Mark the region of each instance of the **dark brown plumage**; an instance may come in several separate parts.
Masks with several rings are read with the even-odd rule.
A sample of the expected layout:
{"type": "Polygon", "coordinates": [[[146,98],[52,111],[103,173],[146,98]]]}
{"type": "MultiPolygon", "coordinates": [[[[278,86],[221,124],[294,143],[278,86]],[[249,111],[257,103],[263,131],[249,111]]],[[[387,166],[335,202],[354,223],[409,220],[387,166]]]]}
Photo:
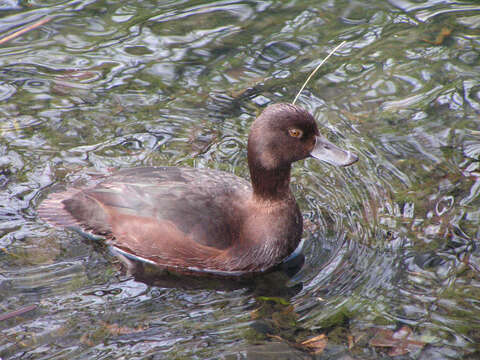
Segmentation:
{"type": "Polygon", "coordinates": [[[289,104],[276,104],[266,108],[252,125],[248,145],[248,160],[252,184],[229,173],[213,170],[167,167],[146,167],[120,170],[89,187],[50,194],[37,210],[41,218],[54,225],[64,227],[77,227],[95,234],[105,235],[111,246],[128,257],[179,271],[228,274],[243,274],[249,272],[263,272],[273,267],[294,251],[300,240],[302,232],[302,216],[289,187],[291,163],[311,155],[344,167],[358,160],[356,156],[340,149],[320,137],[313,117],[303,109],[289,104]]]}

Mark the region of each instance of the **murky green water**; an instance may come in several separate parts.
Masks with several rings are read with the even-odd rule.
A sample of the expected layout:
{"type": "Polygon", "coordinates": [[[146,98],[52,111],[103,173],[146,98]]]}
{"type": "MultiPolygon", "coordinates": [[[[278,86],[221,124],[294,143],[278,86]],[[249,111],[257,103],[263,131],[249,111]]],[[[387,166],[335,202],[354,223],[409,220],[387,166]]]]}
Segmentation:
{"type": "Polygon", "coordinates": [[[480,9],[478,1],[215,1],[129,1],[7,1],[0,4],[0,39],[41,20],[45,22],[0,45],[0,359],[292,359],[296,358],[353,359],[409,358],[422,359],[477,359],[480,355],[480,9]],[[331,141],[357,152],[362,160],[351,168],[337,169],[309,160],[294,166],[293,187],[305,217],[305,267],[279,290],[286,302],[270,300],[271,284],[229,290],[185,289],[149,286],[128,276],[102,246],[88,242],[71,232],[52,229],[36,218],[36,207],[53,185],[61,186],[83,178],[89,171],[138,165],[179,165],[220,168],[247,178],[246,143],[249,125],[267,103],[291,102],[310,71],[343,39],[348,43],[326,63],[297,102],[313,113],[331,141]],[[324,333],[329,341],[323,353],[314,355],[298,343],[324,333]]]}

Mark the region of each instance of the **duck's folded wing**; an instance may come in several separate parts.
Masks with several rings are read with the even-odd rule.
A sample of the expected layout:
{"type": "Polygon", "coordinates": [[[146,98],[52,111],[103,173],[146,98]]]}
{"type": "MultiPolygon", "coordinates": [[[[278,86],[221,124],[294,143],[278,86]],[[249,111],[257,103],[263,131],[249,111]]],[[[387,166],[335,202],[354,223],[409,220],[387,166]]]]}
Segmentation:
{"type": "Polygon", "coordinates": [[[116,241],[132,248],[149,247],[179,246],[191,242],[219,249],[225,249],[235,240],[239,219],[233,216],[233,210],[229,194],[218,194],[214,197],[201,187],[191,187],[189,183],[167,182],[153,184],[112,181],[97,185],[93,188],[81,190],[69,190],[63,193],[52,194],[40,206],[39,213],[42,218],[58,226],[79,226],[96,234],[111,235],[116,241]]]}

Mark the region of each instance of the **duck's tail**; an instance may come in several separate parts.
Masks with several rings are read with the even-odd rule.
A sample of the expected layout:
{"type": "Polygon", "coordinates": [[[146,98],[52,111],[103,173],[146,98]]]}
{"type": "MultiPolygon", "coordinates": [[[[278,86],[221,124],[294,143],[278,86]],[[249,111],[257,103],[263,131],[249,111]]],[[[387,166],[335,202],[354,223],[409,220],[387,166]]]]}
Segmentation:
{"type": "Polygon", "coordinates": [[[81,190],[75,189],[70,189],[63,192],[49,194],[47,198],[41,203],[37,210],[39,217],[44,221],[55,227],[61,227],[66,228],[76,226],[81,226],[78,220],[73,217],[71,213],[66,210],[64,203],[65,200],[71,198],[77,194],[81,190]]]}

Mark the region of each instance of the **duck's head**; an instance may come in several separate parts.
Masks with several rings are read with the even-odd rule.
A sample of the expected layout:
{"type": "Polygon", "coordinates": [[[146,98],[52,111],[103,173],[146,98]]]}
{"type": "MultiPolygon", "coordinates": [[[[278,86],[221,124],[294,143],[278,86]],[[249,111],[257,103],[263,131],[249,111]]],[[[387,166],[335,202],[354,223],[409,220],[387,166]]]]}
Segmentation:
{"type": "Polygon", "coordinates": [[[309,157],[315,158],[337,166],[349,166],[358,160],[357,155],[342,149],[333,144],[320,134],[313,116],[305,110],[297,106],[290,104],[281,103],[268,106],[254,122],[250,132],[248,144],[248,157],[250,166],[258,167],[269,170],[289,168],[291,163],[309,157]]]}

